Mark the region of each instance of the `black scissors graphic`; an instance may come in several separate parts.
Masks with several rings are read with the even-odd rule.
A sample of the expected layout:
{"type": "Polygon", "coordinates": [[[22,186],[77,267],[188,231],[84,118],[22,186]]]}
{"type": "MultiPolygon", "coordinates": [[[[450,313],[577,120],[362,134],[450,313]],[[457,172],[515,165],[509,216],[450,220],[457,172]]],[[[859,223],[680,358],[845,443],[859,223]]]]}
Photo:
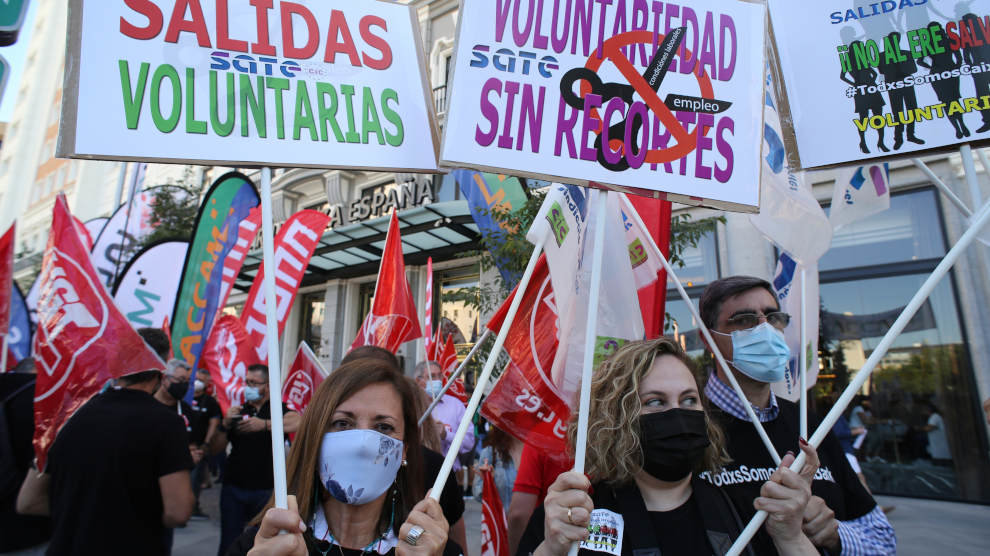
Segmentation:
{"type": "MultiPolygon", "coordinates": [[[[592,94],[601,96],[603,105],[613,98],[621,98],[630,107],[633,103],[634,88],[631,84],[611,82],[604,84],[597,73],[585,67],[578,67],[570,70],[563,75],[560,82],[561,95],[565,103],[578,110],[584,110],[584,99],[574,92],[574,84],[585,80],[590,86],[592,94]]],[[[678,49],[687,27],[679,27],[674,29],[664,38],[643,75],[644,79],[654,92],[658,92],[661,84],[668,71],[671,60],[678,49]]],[[[603,133],[599,135],[595,142],[598,163],[611,171],[624,171],[630,167],[624,156],[616,163],[610,163],[605,159],[602,144],[603,133]]],[[[625,145],[626,149],[640,150],[637,143],[641,126],[644,122],[640,119],[633,119],[631,133],[633,145],[625,145]]],[[[609,137],[623,137],[626,125],[625,119],[609,127],[609,137]]]]}

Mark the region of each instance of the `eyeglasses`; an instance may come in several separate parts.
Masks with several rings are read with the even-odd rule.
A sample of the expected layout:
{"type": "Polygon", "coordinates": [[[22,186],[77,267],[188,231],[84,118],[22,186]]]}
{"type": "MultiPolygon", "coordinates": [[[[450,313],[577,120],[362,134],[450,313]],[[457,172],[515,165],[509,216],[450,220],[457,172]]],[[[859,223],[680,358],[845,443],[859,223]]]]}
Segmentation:
{"type": "Polygon", "coordinates": [[[727,319],[727,325],[742,329],[754,328],[760,324],[761,319],[765,319],[770,325],[779,330],[784,330],[789,324],[791,317],[788,313],[778,311],[766,314],[754,313],[747,313],[739,314],[727,319]]]}

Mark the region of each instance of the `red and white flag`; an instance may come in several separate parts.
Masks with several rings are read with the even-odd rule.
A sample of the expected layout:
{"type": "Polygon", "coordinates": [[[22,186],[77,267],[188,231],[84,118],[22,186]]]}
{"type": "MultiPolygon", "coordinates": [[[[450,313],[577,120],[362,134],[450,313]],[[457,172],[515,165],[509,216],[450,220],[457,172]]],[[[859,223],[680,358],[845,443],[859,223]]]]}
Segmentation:
{"type": "Polygon", "coordinates": [[[230,315],[221,315],[215,322],[201,354],[200,366],[208,370],[215,387],[215,396],[224,413],[233,405],[242,405],[244,401],[243,396],[247,368],[258,362],[250,337],[237,317],[230,315]]]}
{"type": "Polygon", "coordinates": [[[623,196],[632,206],[622,206],[622,218],[638,293],[640,306],[647,338],[656,338],[662,335],[667,287],[667,278],[661,262],[655,259],[647,246],[650,235],[666,257],[670,257],[671,202],[637,195],[623,196]],[[648,229],[643,230],[627,212],[635,210],[648,229]]]}
{"type": "Polygon", "coordinates": [[[62,424],[110,379],[151,369],[164,369],[164,364],[142,339],[118,310],[104,287],[76,230],[64,196],[60,194],[54,205],[52,225],[39,277],[38,324],[32,351],[38,368],[34,407],[35,421],[34,445],[39,467],[44,469],[47,452],[62,424]]]}
{"type": "Polygon", "coordinates": [[[87,225],[83,222],[74,216],[73,217],[73,222],[77,232],[82,240],[83,244],[87,251],[91,251],[93,246],[93,238],[87,225]]]}
{"type": "MultiPolygon", "coordinates": [[[[551,455],[560,454],[564,458],[567,451],[566,432],[571,411],[552,379],[552,364],[558,348],[557,308],[545,255],[541,256],[535,268],[527,289],[520,293],[518,286],[512,295],[523,295],[518,312],[507,335],[504,348],[510,357],[510,362],[482,404],[481,414],[494,425],[521,440],[551,455]]],[[[494,332],[499,331],[512,300],[510,295],[486,326],[494,332]]]]}
{"type": "Polygon", "coordinates": [[[507,531],[507,522],[501,499],[494,481],[493,474],[489,468],[482,472],[483,483],[482,498],[481,547],[481,556],[509,556],[509,547],[507,531]]]}
{"type": "Polygon", "coordinates": [[[372,309],[365,319],[350,349],[354,349],[363,345],[375,345],[386,349],[394,353],[402,343],[421,337],[423,333],[420,327],[417,309],[406,278],[398,220],[394,211],[391,217],[389,229],[378,275],[372,309]]]}
{"type": "MultiPolygon", "coordinates": [[[[15,243],[15,222],[0,238],[0,335],[7,335],[9,331],[13,282],[13,270],[15,243]]],[[[0,369],[1,373],[5,369],[0,369]]]]}
{"type": "Polygon", "coordinates": [[[222,282],[218,307],[224,307],[228,297],[243,265],[246,256],[260,228],[261,216],[260,206],[251,209],[247,218],[241,221],[238,228],[238,238],[224,261],[222,272],[222,282]]]}
{"type": "MultiPolygon", "coordinates": [[[[444,382],[448,381],[458,365],[456,350],[453,341],[453,335],[447,335],[442,351],[437,359],[437,361],[443,371],[444,382]]],[[[448,389],[447,394],[453,396],[466,405],[468,401],[462,374],[448,389]]]]}
{"type": "Polygon", "coordinates": [[[282,394],[282,400],[290,409],[301,413],[308,405],[314,392],[328,374],[306,342],[301,341],[285,379],[282,394]]]}
{"type": "MultiPolygon", "coordinates": [[[[276,304],[276,314],[278,321],[278,335],[282,333],[292,305],[312,255],[330,220],[329,215],[313,210],[304,210],[296,213],[281,227],[274,241],[276,304]]],[[[263,263],[249,292],[241,317],[241,322],[250,337],[257,360],[263,364],[267,364],[268,356],[265,297],[262,290],[265,267],[263,263]]]]}
{"type": "Polygon", "coordinates": [[[432,338],[432,315],[433,303],[432,299],[433,285],[432,257],[429,257],[427,263],[427,277],[425,295],[424,320],[424,328],[425,350],[427,354],[427,359],[429,360],[433,343],[432,338]]]}

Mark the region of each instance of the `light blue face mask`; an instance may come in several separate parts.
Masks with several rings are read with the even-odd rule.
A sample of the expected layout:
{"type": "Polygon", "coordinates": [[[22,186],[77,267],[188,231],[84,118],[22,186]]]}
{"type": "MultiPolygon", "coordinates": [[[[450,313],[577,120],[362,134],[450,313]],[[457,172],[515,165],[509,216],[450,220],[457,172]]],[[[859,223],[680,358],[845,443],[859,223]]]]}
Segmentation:
{"type": "Polygon", "coordinates": [[[243,391],[244,399],[249,402],[253,402],[261,399],[262,397],[260,392],[258,388],[251,386],[246,386],[243,391]]]}
{"type": "Polygon", "coordinates": [[[440,380],[428,380],[425,390],[431,398],[435,398],[439,394],[443,387],[443,382],[440,380]]]}
{"type": "Polygon", "coordinates": [[[752,379],[763,383],[772,383],[784,380],[786,370],[790,357],[790,351],[782,332],[778,330],[768,323],[764,322],[750,329],[733,331],[730,335],[712,330],[713,333],[731,337],[733,352],[733,360],[728,362],[741,372],[752,379]]]}

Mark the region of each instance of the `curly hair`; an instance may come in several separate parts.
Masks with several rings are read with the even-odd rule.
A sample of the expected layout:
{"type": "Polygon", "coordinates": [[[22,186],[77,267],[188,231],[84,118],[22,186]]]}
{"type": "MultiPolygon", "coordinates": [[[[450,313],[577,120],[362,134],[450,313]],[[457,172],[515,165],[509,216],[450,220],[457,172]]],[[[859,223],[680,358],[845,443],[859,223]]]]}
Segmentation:
{"type": "MultiPolygon", "coordinates": [[[[639,420],[642,406],[639,396],[639,387],[642,379],[648,375],[658,357],[669,355],[679,359],[690,371],[701,395],[704,379],[678,343],[669,338],[661,337],[653,340],[628,342],[597,368],[592,382],[585,470],[593,480],[616,484],[628,483],[642,469],[643,459],[639,438],[639,420]]],[[[722,431],[709,417],[707,402],[701,398],[706,415],[707,432],[711,443],[706,450],[703,463],[697,471],[707,470],[716,471],[729,462],[722,431]]],[[[578,417],[575,411],[568,428],[568,439],[571,449],[575,444],[578,417]]]]}

